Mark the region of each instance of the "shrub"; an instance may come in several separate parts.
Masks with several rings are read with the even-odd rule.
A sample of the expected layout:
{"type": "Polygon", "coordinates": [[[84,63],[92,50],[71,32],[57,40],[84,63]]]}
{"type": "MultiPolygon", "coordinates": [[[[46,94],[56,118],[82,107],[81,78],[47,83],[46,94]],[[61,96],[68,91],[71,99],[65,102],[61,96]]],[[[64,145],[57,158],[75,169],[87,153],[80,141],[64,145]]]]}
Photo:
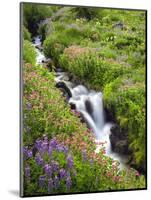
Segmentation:
{"type": "Polygon", "coordinates": [[[51,7],[50,6],[34,4],[29,3],[28,5],[28,3],[24,3],[23,6],[23,15],[24,13],[23,18],[24,26],[28,28],[28,29],[32,34],[33,36],[37,34],[38,28],[38,23],[42,20],[48,17],[51,17],[52,13],[51,7]]]}
{"type": "Polygon", "coordinates": [[[27,63],[32,63],[30,64],[34,65],[36,61],[36,53],[35,49],[32,45],[28,40],[24,40],[23,43],[23,60],[27,63]]]}
{"type": "Polygon", "coordinates": [[[28,30],[24,25],[23,28],[23,39],[26,40],[31,41],[31,35],[28,30]]]}

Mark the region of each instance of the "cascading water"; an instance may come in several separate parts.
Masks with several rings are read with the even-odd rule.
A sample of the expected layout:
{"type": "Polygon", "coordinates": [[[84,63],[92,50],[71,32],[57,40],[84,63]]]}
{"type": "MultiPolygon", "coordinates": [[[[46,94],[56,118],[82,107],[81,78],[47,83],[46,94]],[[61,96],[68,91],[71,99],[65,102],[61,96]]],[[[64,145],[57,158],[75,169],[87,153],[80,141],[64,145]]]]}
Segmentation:
{"type": "Polygon", "coordinates": [[[40,36],[36,36],[35,38],[34,36],[34,40],[33,44],[36,48],[36,54],[37,52],[36,61],[37,64],[41,64],[45,59],[45,58],[44,54],[38,49],[41,47],[41,37],[40,36]]]}
{"type": "MultiPolygon", "coordinates": [[[[96,148],[95,152],[99,152],[99,151],[102,146],[98,144],[100,143],[98,142],[104,143],[104,147],[107,155],[114,159],[119,161],[120,165],[119,167],[120,169],[124,167],[125,167],[125,159],[120,157],[117,153],[112,152],[110,140],[110,133],[111,135],[110,129],[112,125],[111,123],[106,123],[104,118],[103,99],[103,94],[100,92],[96,92],[93,90],[88,90],[85,86],[81,85],[76,85],[70,81],[69,80],[68,73],[62,71],[62,70],[57,72],[56,71],[56,75],[55,79],[56,83],[64,83],[72,95],[68,98],[68,102],[75,105],[75,107],[76,111],[80,113],[84,120],[88,125],[89,128],[91,129],[95,136],[96,140],[96,148]]],[[[46,59],[44,55],[40,49],[41,45],[41,38],[42,37],[38,36],[34,38],[34,40],[33,44],[36,48],[37,55],[36,60],[37,64],[42,64],[46,59]]]]}
{"type": "Polygon", "coordinates": [[[73,86],[71,81],[67,81],[67,73],[65,72],[56,72],[56,76],[55,81],[58,83],[63,81],[71,92],[72,96],[68,99],[69,104],[74,104],[75,106],[76,111],[79,112],[84,119],[90,129],[91,129],[95,136],[96,140],[96,145],[96,152],[100,152],[99,151],[102,146],[98,144],[100,143],[98,142],[104,143],[104,146],[106,154],[115,160],[118,160],[120,164],[119,168],[121,169],[121,168],[125,167],[125,163],[124,159],[120,157],[117,153],[112,152],[110,138],[110,134],[111,134],[110,130],[113,124],[105,122],[104,112],[103,105],[103,94],[100,92],[96,92],[92,90],[89,91],[85,86],[81,85],[73,86]]]}

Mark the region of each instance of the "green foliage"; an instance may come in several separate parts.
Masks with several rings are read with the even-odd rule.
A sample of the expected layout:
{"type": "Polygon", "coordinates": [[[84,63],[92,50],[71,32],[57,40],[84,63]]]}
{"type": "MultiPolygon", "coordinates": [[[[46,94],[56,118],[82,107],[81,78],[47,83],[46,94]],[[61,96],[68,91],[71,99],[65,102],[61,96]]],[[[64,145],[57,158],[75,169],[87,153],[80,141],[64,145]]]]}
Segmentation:
{"type": "Polygon", "coordinates": [[[32,68],[30,65],[25,67],[24,72],[25,81],[24,90],[24,128],[25,133],[24,136],[24,143],[26,144],[33,143],[35,139],[43,134],[47,134],[50,138],[56,135],[56,133],[65,133],[71,135],[75,131],[82,132],[80,131],[86,130],[86,127],[82,126],[79,119],[78,121],[72,114],[69,107],[65,105],[64,99],[60,94],[55,88],[54,78],[52,74],[47,73],[46,69],[40,69],[33,66],[32,68]]]}
{"type": "Polygon", "coordinates": [[[28,28],[29,32],[33,33],[31,34],[33,35],[37,34],[38,28],[38,22],[39,24],[40,20],[42,20],[48,17],[51,17],[52,13],[51,7],[49,6],[37,4],[28,3],[24,3],[23,6],[23,23],[26,28],[28,28]]]}
{"type": "MultiPolygon", "coordinates": [[[[30,37],[26,27],[34,35],[38,30],[38,22],[42,19],[51,16],[53,12],[60,10],[61,14],[54,16],[52,22],[40,27],[39,32],[42,36],[44,41],[44,52],[47,57],[52,57],[60,66],[76,75],[79,78],[90,88],[103,91],[105,106],[114,113],[117,121],[122,129],[128,132],[129,146],[133,153],[133,164],[139,168],[145,168],[145,120],[146,116],[145,103],[145,29],[144,22],[145,16],[143,11],[136,11],[82,8],[60,9],[60,6],[46,6],[40,5],[24,4],[24,36],[26,40],[24,42],[23,57],[26,64],[24,66],[24,100],[23,104],[24,108],[24,125],[23,142],[25,146],[32,149],[36,140],[46,135],[49,139],[56,138],[62,144],[66,145],[73,157],[76,176],[71,171],[71,176],[73,185],[69,192],[82,192],[110,190],[144,188],[146,179],[133,169],[121,170],[120,172],[117,167],[119,164],[103,154],[103,146],[99,154],[94,153],[96,146],[92,134],[80,120],[65,102],[59,90],[55,89],[54,74],[49,72],[40,66],[35,66],[35,50],[29,41],[30,37]],[[83,160],[82,153],[86,151],[87,159],[83,160]],[[94,162],[92,166],[90,160],[94,162]]],[[[25,160],[24,166],[30,166],[31,172],[31,179],[25,178],[25,189],[26,195],[48,194],[47,187],[39,189],[37,178],[44,173],[43,168],[37,165],[34,154],[32,157],[25,160]]],[[[66,168],[66,158],[61,152],[53,152],[52,159],[58,161],[60,166],[66,168]]],[[[61,182],[61,187],[53,193],[66,192],[65,182],[61,182]]],[[[49,161],[50,157],[43,155],[45,161],[49,161]]]]}
{"type": "Polygon", "coordinates": [[[98,17],[102,17],[103,12],[104,11],[97,8],[82,7],[76,7],[78,8],[74,8],[74,9],[76,13],[79,18],[85,18],[89,20],[91,20],[98,17]]]}
{"type": "Polygon", "coordinates": [[[74,8],[72,12],[80,18],[74,20],[71,15],[72,20],[60,21],[54,22],[55,30],[53,34],[52,34],[46,39],[44,47],[46,55],[54,57],[57,62],[65,69],[75,74],[79,78],[84,80],[88,87],[99,90],[103,90],[105,99],[105,103],[108,108],[112,110],[114,108],[115,115],[117,120],[123,129],[127,130],[130,143],[129,148],[133,150],[134,162],[137,166],[144,166],[145,160],[144,154],[145,144],[145,89],[144,87],[145,79],[145,17],[144,12],[140,11],[115,10],[83,8],[74,8]],[[78,45],[79,51],[81,51],[84,46],[94,50],[92,51],[75,56],[77,52],[76,47],[74,54],[74,49],[70,49],[71,45],[78,45]],[[74,29],[69,25],[74,24],[74,29]],[[58,30],[61,26],[65,29],[58,30]]]}
{"type": "Polygon", "coordinates": [[[36,61],[36,53],[35,49],[32,45],[28,40],[24,40],[23,43],[23,60],[27,63],[32,63],[30,64],[34,65],[36,61]]]}
{"type": "Polygon", "coordinates": [[[24,26],[23,27],[23,39],[26,40],[31,41],[31,35],[27,28],[24,26]]]}
{"type": "Polygon", "coordinates": [[[118,171],[118,162],[114,161],[110,158],[104,155],[103,146],[98,154],[94,152],[95,148],[96,148],[92,134],[71,111],[64,101],[60,91],[55,88],[54,75],[40,66],[33,66],[30,64],[25,64],[24,69],[24,110],[23,114],[24,120],[23,142],[24,146],[24,168],[22,172],[24,176],[24,195],[26,196],[62,193],[87,192],[110,190],[144,188],[145,186],[145,181],[143,176],[142,176],[136,171],[132,169],[118,171]],[[55,186],[55,182],[53,186],[48,189],[48,182],[49,178],[55,181],[56,177],[59,182],[59,186],[55,186]],[[53,168],[51,177],[45,170],[45,166],[47,163],[53,168]],[[63,178],[60,177],[60,169],[64,169],[67,175],[63,178]],[[42,176],[46,177],[44,184],[40,183],[39,178],[42,176]],[[52,144],[52,150],[48,152],[48,145],[46,149],[44,145],[52,144]],[[68,188],[66,177],[71,178],[71,184],[68,188]],[[37,156],[39,156],[43,164],[40,164],[37,160],[37,156]],[[57,170],[54,171],[54,162],[58,165],[57,170]],[[39,141],[43,141],[43,145],[36,147],[36,144],[40,144],[39,141]],[[70,168],[68,162],[69,157],[70,155],[70,168]],[[34,152],[35,147],[39,150],[34,153],[34,152]],[[54,141],[57,141],[57,145],[54,146],[54,141]],[[47,141],[50,137],[51,143],[47,141]],[[68,151],[64,151],[65,148],[68,151]]]}

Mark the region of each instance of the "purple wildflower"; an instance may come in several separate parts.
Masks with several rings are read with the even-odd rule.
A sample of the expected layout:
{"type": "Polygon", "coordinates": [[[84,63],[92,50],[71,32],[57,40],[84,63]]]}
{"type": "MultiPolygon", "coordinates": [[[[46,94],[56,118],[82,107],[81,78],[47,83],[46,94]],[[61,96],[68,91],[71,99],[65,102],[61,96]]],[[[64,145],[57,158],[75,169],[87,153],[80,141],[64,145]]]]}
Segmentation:
{"type": "Polygon", "coordinates": [[[94,162],[91,158],[90,161],[90,165],[92,166],[94,162]]]}
{"type": "Polygon", "coordinates": [[[39,152],[40,149],[42,144],[42,140],[38,139],[37,139],[35,143],[35,146],[39,152]]]}
{"type": "Polygon", "coordinates": [[[69,168],[72,168],[74,163],[73,162],[73,157],[70,155],[68,155],[67,160],[67,164],[69,168]]]}
{"type": "Polygon", "coordinates": [[[23,150],[24,155],[24,159],[27,159],[32,157],[33,155],[31,148],[29,151],[28,147],[24,147],[23,150]]]}
{"type": "Polygon", "coordinates": [[[54,180],[54,187],[57,189],[59,186],[59,177],[58,179],[57,175],[55,175],[54,180]]]}
{"type": "Polygon", "coordinates": [[[44,169],[45,173],[49,176],[53,175],[52,174],[52,169],[50,165],[49,164],[45,164],[44,169]]]}
{"type": "Polygon", "coordinates": [[[41,145],[40,151],[42,154],[46,152],[48,149],[48,141],[46,140],[44,140],[41,145]]]}
{"type": "Polygon", "coordinates": [[[38,165],[43,165],[43,160],[41,156],[39,155],[41,154],[37,154],[35,157],[35,159],[38,165]]]}
{"type": "Polygon", "coordinates": [[[63,151],[67,156],[68,151],[68,147],[64,146],[63,147],[63,151]]]}
{"type": "Polygon", "coordinates": [[[68,190],[70,189],[72,185],[72,181],[70,176],[69,175],[66,179],[66,186],[68,190]]]}
{"type": "Polygon", "coordinates": [[[52,178],[49,178],[48,181],[48,191],[49,193],[52,192],[53,188],[53,182],[52,178]]]}
{"type": "Polygon", "coordinates": [[[27,153],[28,158],[31,158],[33,155],[32,150],[28,150],[27,153]]]}
{"type": "Polygon", "coordinates": [[[54,138],[50,140],[49,146],[53,147],[51,148],[56,148],[57,142],[58,141],[54,138]]]}
{"type": "Polygon", "coordinates": [[[49,146],[48,151],[49,156],[51,156],[53,149],[51,146],[49,146]]]}
{"type": "Polygon", "coordinates": [[[51,161],[52,169],[54,172],[55,172],[59,170],[59,163],[53,160],[51,161]]]}
{"type": "Polygon", "coordinates": [[[26,177],[30,177],[30,167],[28,166],[26,167],[25,168],[25,175],[26,177]]]}
{"type": "Polygon", "coordinates": [[[65,169],[61,168],[63,169],[60,169],[59,173],[60,177],[60,179],[64,178],[66,176],[66,172],[65,169]]]}
{"type": "Polygon", "coordinates": [[[28,155],[28,147],[23,147],[24,160],[25,159],[27,159],[28,155]]]}
{"type": "Polygon", "coordinates": [[[27,105],[27,110],[31,110],[32,106],[31,103],[28,102],[27,105]]]}
{"type": "Polygon", "coordinates": [[[74,174],[72,175],[77,176],[77,172],[74,168],[73,173],[74,174]]]}
{"type": "Polygon", "coordinates": [[[46,178],[46,176],[42,175],[39,177],[39,187],[42,188],[45,186],[46,178]]]}
{"type": "Polygon", "coordinates": [[[64,149],[62,145],[58,144],[56,146],[56,151],[60,152],[64,151],[64,149]]]}

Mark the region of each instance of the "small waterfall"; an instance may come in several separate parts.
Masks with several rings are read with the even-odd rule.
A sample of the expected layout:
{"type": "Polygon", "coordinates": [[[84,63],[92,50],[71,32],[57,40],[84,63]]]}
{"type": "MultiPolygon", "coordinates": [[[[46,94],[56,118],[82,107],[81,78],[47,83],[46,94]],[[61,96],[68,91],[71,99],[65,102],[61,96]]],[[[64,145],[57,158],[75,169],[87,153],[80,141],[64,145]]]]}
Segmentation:
{"type": "MultiPolygon", "coordinates": [[[[122,158],[116,153],[112,152],[111,148],[110,137],[111,132],[110,131],[112,125],[111,123],[107,123],[105,122],[103,105],[103,94],[100,92],[96,92],[93,90],[88,90],[85,86],[81,85],[74,85],[76,84],[70,81],[67,73],[59,70],[56,74],[55,80],[57,84],[62,82],[65,83],[60,85],[66,85],[72,95],[72,97],[67,98],[69,104],[74,104],[77,112],[79,112],[84,120],[87,124],[94,134],[96,139],[96,148],[95,152],[99,152],[99,151],[102,146],[103,145],[99,145],[99,142],[104,143],[104,146],[106,154],[115,160],[118,160],[120,163],[119,169],[125,167],[124,160],[124,158],[122,158]]],[[[33,44],[36,48],[37,54],[36,60],[37,64],[42,64],[46,59],[42,51],[41,50],[41,38],[42,37],[38,36],[34,38],[34,40],[33,44]]]]}
{"type": "MultiPolygon", "coordinates": [[[[70,84],[69,83],[65,85],[71,90],[72,96],[69,100],[70,105],[71,103],[75,105],[77,111],[81,114],[88,125],[89,128],[92,129],[97,141],[107,142],[105,144],[105,149],[108,155],[111,151],[111,146],[109,137],[110,133],[111,124],[107,124],[105,123],[103,105],[103,94],[100,92],[96,92],[92,90],[89,91],[86,87],[82,85],[78,85],[72,88],[67,86],[70,84]]],[[[64,76],[68,76],[64,73],[66,72],[59,72],[57,73],[56,74],[56,79],[55,77],[56,82],[62,82],[62,80],[65,83],[68,81],[64,81],[64,76]]]]}
{"type": "Polygon", "coordinates": [[[35,38],[34,36],[34,40],[33,44],[36,48],[36,54],[37,52],[36,60],[36,64],[40,64],[46,60],[44,59],[46,59],[44,55],[40,50],[42,44],[41,41],[41,37],[40,36],[36,36],[35,38]]]}

